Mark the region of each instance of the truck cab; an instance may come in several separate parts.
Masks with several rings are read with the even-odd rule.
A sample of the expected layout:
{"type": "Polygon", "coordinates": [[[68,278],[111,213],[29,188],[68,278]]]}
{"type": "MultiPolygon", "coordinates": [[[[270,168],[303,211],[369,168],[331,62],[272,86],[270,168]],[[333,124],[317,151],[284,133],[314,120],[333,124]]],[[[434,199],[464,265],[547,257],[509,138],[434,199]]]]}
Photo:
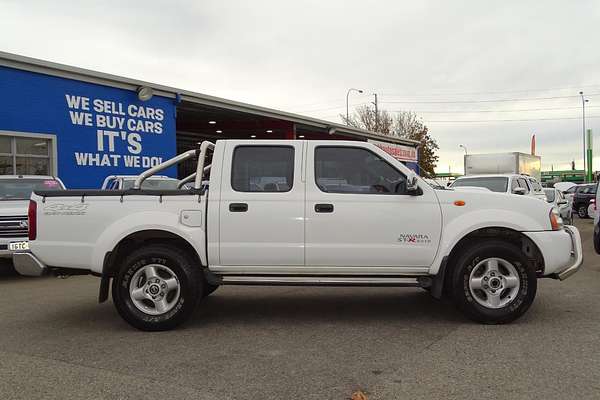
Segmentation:
{"type": "Polygon", "coordinates": [[[101,277],[99,300],[107,300],[111,280],[113,301],[120,315],[134,327],[144,330],[170,330],[187,319],[199,301],[222,285],[406,286],[426,288],[435,298],[448,298],[470,318],[485,323],[508,323],[525,313],[534,299],[538,277],[566,279],[580,268],[582,262],[581,241],[577,228],[565,225],[549,204],[527,196],[507,196],[489,191],[436,190],[388,153],[369,143],[349,141],[261,140],[225,140],[214,143],[203,142],[199,149],[188,151],[139,175],[130,190],[35,191],[29,205],[31,252],[16,256],[18,271],[32,276],[54,271],[62,274],[91,273],[101,277]],[[190,159],[197,159],[196,175],[186,178],[194,187],[174,189],[145,189],[143,182],[166,168],[190,159]],[[211,152],[212,165],[205,164],[211,152]]]}

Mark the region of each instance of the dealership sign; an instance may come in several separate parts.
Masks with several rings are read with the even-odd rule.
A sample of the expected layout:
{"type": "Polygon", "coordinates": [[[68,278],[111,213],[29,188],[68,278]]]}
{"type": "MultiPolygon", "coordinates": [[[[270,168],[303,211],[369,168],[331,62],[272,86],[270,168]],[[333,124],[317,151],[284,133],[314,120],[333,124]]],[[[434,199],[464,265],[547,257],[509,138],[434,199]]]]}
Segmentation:
{"type": "MultiPolygon", "coordinates": [[[[41,133],[51,135],[55,138],[56,154],[52,154],[56,161],[59,176],[69,188],[99,188],[106,176],[117,174],[135,175],[174,156],[176,152],[175,127],[175,103],[172,99],[156,95],[146,101],[141,101],[134,89],[124,89],[32,72],[0,67],[0,130],[6,134],[33,135],[41,133]]],[[[169,176],[176,176],[176,168],[171,168],[162,172],[169,176]]]]}
{"type": "Polygon", "coordinates": [[[399,161],[416,163],[418,158],[417,153],[417,149],[414,147],[406,146],[398,144],[373,140],[369,139],[368,142],[373,144],[377,146],[392,156],[399,161]]]}

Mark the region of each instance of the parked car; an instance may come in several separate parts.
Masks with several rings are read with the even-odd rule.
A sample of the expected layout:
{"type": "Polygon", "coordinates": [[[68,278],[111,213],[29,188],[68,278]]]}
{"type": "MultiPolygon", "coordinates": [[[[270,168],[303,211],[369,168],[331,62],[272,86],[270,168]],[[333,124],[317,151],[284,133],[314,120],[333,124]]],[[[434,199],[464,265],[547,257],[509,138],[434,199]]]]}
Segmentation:
{"type": "Polygon", "coordinates": [[[593,219],[593,217],[594,219],[597,212],[597,206],[595,202],[595,199],[591,199],[589,204],[588,207],[588,216],[593,219]]]}
{"type": "Polygon", "coordinates": [[[558,209],[559,213],[565,224],[572,225],[572,208],[568,201],[564,196],[560,190],[553,188],[545,188],[544,191],[546,195],[548,202],[558,209]]]}
{"type": "MultiPolygon", "coordinates": [[[[105,178],[101,189],[112,190],[125,190],[133,188],[137,175],[112,175],[105,178]]],[[[179,180],[170,177],[159,175],[161,176],[154,176],[144,181],[143,186],[144,189],[177,189],[178,187],[179,180]]]]}
{"type": "Polygon", "coordinates": [[[488,189],[493,192],[523,195],[534,197],[546,201],[546,197],[541,187],[535,178],[526,175],[518,174],[488,174],[484,175],[470,175],[459,177],[454,181],[450,187],[454,188],[463,187],[483,187],[488,189]]]}
{"type": "Polygon", "coordinates": [[[569,204],[572,208],[573,202],[573,198],[578,186],[577,184],[570,182],[559,182],[553,185],[555,186],[553,187],[561,191],[566,199],[569,201],[569,204]]]}
{"type": "Polygon", "coordinates": [[[221,285],[406,286],[427,288],[433,297],[450,299],[467,316],[482,323],[507,323],[523,315],[535,299],[538,276],[564,280],[578,270],[582,263],[581,237],[576,227],[566,225],[551,205],[528,196],[508,196],[481,190],[435,190],[392,156],[371,143],[351,141],[285,140],[220,140],[215,144],[204,142],[200,146],[139,175],[142,180],[178,162],[197,158],[197,173],[203,172],[207,153],[212,150],[212,167],[209,171],[210,190],[202,190],[199,178],[190,190],[115,190],[113,194],[97,190],[35,191],[29,204],[31,252],[15,255],[18,270],[34,276],[50,271],[62,274],[90,273],[101,277],[99,300],[106,301],[112,279],[112,299],[119,313],[130,325],[143,330],[171,329],[189,318],[198,302],[221,285]]]}
{"type": "Polygon", "coordinates": [[[597,188],[597,184],[583,184],[577,186],[577,189],[573,197],[572,207],[574,212],[581,218],[589,218],[588,209],[590,200],[596,197],[597,188]]]}
{"type": "Polygon", "coordinates": [[[28,236],[28,209],[29,199],[34,190],[45,189],[64,190],[64,185],[60,179],[50,176],[26,175],[0,175],[0,258],[11,258],[16,251],[25,251],[29,249],[28,236]]]}
{"type": "Polygon", "coordinates": [[[553,187],[564,193],[569,191],[572,190],[573,194],[576,187],[578,185],[572,182],[558,182],[553,185],[553,187]]]}

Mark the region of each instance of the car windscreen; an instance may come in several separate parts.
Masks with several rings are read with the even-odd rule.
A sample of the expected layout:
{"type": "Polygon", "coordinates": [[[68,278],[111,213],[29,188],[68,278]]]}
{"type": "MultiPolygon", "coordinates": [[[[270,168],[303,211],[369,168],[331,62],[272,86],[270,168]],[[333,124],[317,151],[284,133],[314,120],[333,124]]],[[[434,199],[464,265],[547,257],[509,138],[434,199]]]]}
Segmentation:
{"type": "MultiPolygon", "coordinates": [[[[142,189],[147,189],[170,190],[174,190],[178,189],[178,185],[179,181],[174,179],[152,179],[150,178],[145,180],[142,184],[142,189]]],[[[123,189],[127,190],[133,188],[135,181],[134,179],[128,179],[123,181],[123,189]]]]}
{"type": "Polygon", "coordinates": [[[508,187],[508,177],[477,177],[475,178],[460,178],[456,180],[452,185],[452,187],[481,187],[486,188],[494,192],[506,192],[508,187]]]}
{"type": "Polygon", "coordinates": [[[556,193],[554,189],[544,189],[545,194],[548,201],[549,202],[554,202],[556,193]]]}
{"type": "Polygon", "coordinates": [[[35,190],[59,190],[63,189],[62,185],[56,180],[52,179],[0,179],[0,200],[26,200],[31,197],[31,193],[35,190]]]}

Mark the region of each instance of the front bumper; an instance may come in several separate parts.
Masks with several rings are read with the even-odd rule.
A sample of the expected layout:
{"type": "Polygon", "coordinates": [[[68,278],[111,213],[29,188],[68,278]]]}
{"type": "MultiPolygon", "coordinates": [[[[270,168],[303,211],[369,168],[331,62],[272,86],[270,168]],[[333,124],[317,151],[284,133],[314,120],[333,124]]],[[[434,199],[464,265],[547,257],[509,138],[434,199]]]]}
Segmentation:
{"type": "Polygon", "coordinates": [[[30,252],[18,252],[13,254],[13,261],[14,267],[19,274],[29,276],[41,276],[45,274],[49,268],[45,265],[30,252]]]}
{"type": "Polygon", "coordinates": [[[556,231],[528,232],[524,232],[537,246],[543,255],[544,261],[544,276],[546,276],[563,280],[569,277],[578,271],[581,267],[583,263],[583,252],[580,234],[576,227],[569,225],[565,225],[564,229],[556,231]]]}

